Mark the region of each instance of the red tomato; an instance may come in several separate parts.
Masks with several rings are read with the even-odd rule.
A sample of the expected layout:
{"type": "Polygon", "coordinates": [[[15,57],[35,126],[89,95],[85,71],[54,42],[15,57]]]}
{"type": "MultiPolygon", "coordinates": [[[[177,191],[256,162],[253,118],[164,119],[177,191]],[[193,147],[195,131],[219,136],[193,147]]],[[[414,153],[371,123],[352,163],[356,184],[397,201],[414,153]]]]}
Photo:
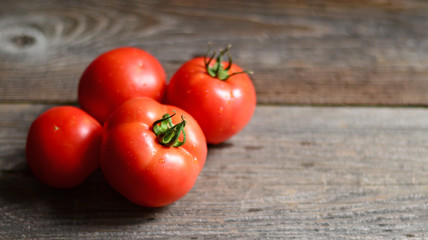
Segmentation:
{"type": "Polygon", "coordinates": [[[208,143],[217,144],[222,142],[241,131],[250,120],[255,110],[256,104],[256,95],[254,87],[248,75],[238,66],[232,63],[230,57],[228,63],[221,60],[223,55],[228,49],[221,51],[217,60],[212,61],[214,56],[209,61],[205,58],[195,58],[185,63],[173,76],[168,86],[167,93],[167,103],[180,107],[191,114],[198,122],[204,133],[208,143]]]}
{"type": "Polygon", "coordinates": [[[117,107],[124,102],[135,97],[149,97],[162,102],[166,88],[166,75],[164,70],[158,60],[148,53],[138,48],[126,47],[122,47],[106,52],[95,59],[87,68],[82,75],[79,83],[78,94],[79,103],[82,108],[94,117],[101,123],[105,121],[110,113],[117,107]]]}
{"type": "Polygon", "coordinates": [[[101,138],[102,127],[95,119],[80,109],[72,106],[62,106],[50,109],[39,116],[32,124],[29,130],[26,146],[26,157],[29,167],[35,176],[42,182],[53,187],[62,188],[68,188],[76,186],[85,181],[92,172],[98,168],[99,164],[99,149],[101,138]]]}
{"type": "Polygon", "coordinates": [[[104,128],[101,147],[101,169],[110,185],[129,200],[139,205],[151,207],[157,207],[167,205],[181,198],[191,189],[204,165],[207,153],[207,147],[204,135],[198,124],[191,115],[176,107],[163,105],[149,98],[135,98],[124,103],[113,112],[105,123],[104,128]],[[172,114],[175,112],[177,116],[166,119],[160,125],[156,123],[154,128],[154,123],[166,114],[172,114]],[[167,123],[172,120],[171,124],[167,123]]]}

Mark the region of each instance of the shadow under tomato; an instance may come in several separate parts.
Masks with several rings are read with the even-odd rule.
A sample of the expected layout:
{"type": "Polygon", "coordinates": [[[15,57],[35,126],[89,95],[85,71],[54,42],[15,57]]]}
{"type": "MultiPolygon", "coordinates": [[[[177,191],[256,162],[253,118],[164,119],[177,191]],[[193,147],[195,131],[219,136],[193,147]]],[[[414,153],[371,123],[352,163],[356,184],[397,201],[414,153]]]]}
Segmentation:
{"type": "Polygon", "coordinates": [[[115,191],[106,182],[100,170],[98,170],[89,177],[85,182],[78,186],[70,189],[58,189],[47,186],[38,181],[27,167],[18,170],[0,171],[0,205],[3,206],[2,213],[8,216],[12,219],[20,219],[19,224],[30,225],[35,228],[42,226],[48,222],[53,222],[60,223],[58,227],[62,226],[68,228],[71,226],[78,229],[86,229],[89,227],[96,227],[105,226],[111,228],[118,226],[137,224],[141,224],[156,221],[158,214],[168,209],[168,207],[156,208],[148,208],[139,206],[130,202],[115,191]]]}

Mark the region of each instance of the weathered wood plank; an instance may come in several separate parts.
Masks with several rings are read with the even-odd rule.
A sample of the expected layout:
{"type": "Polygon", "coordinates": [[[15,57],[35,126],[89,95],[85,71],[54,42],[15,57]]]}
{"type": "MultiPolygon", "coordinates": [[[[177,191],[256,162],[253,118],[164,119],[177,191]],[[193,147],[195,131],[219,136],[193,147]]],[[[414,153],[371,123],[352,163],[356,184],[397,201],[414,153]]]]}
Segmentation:
{"type": "Polygon", "coordinates": [[[259,103],[302,104],[428,105],[427,27],[428,23],[428,2],[414,0],[368,1],[273,1],[131,1],[45,1],[3,0],[0,11],[0,101],[17,102],[35,101],[40,102],[76,102],[78,78],[89,62],[101,53],[115,47],[126,45],[141,47],[155,55],[164,65],[169,76],[185,61],[196,55],[205,54],[209,40],[216,46],[223,46],[229,43],[233,44],[232,53],[240,66],[254,71],[253,79],[257,90],[259,103]]]}
{"type": "Polygon", "coordinates": [[[426,225],[428,221],[428,137],[428,110],[423,108],[388,108],[298,107],[259,106],[252,121],[241,133],[222,145],[210,147],[207,162],[194,188],[181,200],[167,207],[156,209],[141,208],[128,202],[110,188],[99,171],[81,186],[70,190],[57,190],[44,186],[34,179],[25,164],[24,149],[26,131],[32,120],[51,105],[17,104],[0,104],[0,172],[0,239],[34,238],[55,239],[138,239],[142,238],[159,239],[171,238],[180,239],[265,239],[269,238],[328,239],[422,239],[428,236],[426,225]]]}

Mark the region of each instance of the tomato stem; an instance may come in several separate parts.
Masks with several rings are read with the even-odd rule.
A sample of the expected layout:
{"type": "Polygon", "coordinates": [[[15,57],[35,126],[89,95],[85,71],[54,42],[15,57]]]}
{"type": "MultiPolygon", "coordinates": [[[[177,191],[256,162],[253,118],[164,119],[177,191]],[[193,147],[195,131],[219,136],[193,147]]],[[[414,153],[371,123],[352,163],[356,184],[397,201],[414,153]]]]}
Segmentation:
{"type": "Polygon", "coordinates": [[[209,57],[211,50],[211,44],[209,44],[209,49],[204,59],[205,68],[207,73],[212,77],[217,78],[224,81],[228,79],[230,77],[238,74],[242,74],[244,73],[249,74],[253,74],[253,72],[251,71],[245,71],[237,72],[230,74],[228,73],[231,68],[233,62],[231,57],[228,51],[231,47],[231,45],[229,45],[224,49],[219,49],[219,53],[215,61],[214,58],[216,57],[217,53],[216,51],[213,52],[210,57],[209,57]],[[224,67],[222,63],[223,58],[224,54],[228,54],[228,63],[227,67],[224,67]],[[214,59],[214,64],[211,68],[211,63],[214,59]]]}
{"type": "Polygon", "coordinates": [[[157,137],[159,143],[165,146],[171,147],[178,147],[184,144],[186,139],[186,134],[184,129],[186,122],[183,115],[182,117],[181,115],[182,121],[176,125],[173,124],[171,118],[176,115],[175,111],[174,114],[170,115],[167,113],[162,116],[162,118],[154,122],[152,126],[154,132],[157,137]],[[183,133],[183,140],[179,142],[179,138],[181,133],[183,133]]]}

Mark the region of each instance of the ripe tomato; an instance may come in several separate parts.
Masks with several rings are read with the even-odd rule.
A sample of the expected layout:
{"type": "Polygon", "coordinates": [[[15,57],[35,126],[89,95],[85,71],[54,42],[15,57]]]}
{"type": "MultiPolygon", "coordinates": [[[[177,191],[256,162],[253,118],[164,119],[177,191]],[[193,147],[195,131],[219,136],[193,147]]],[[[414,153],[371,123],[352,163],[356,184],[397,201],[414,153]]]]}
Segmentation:
{"type": "Polygon", "coordinates": [[[35,176],[42,182],[50,186],[60,188],[68,188],[76,186],[83,182],[99,165],[99,149],[101,138],[102,127],[95,119],[80,109],[72,106],[53,107],[40,115],[32,124],[29,130],[26,146],[26,157],[29,167],[35,176]]]}
{"type": "Polygon", "coordinates": [[[255,110],[256,104],[256,95],[254,87],[249,77],[240,67],[232,63],[229,56],[229,62],[222,62],[222,57],[227,51],[229,47],[220,52],[217,59],[213,61],[215,54],[208,60],[205,58],[195,58],[185,63],[179,69],[173,76],[167,88],[167,103],[180,107],[191,114],[198,122],[204,133],[208,143],[218,144],[226,140],[240,131],[244,128],[251,118],[255,110]]]}
{"type": "Polygon", "coordinates": [[[113,112],[105,123],[102,139],[101,150],[101,169],[110,185],[129,200],[139,205],[151,207],[157,207],[167,205],[181,198],[191,189],[204,165],[207,153],[207,147],[204,135],[198,124],[191,115],[176,107],[163,105],[149,98],[135,98],[124,103],[113,112]],[[178,116],[171,117],[165,114],[172,114],[174,111],[178,116]],[[160,124],[159,119],[163,119],[160,124]]]}
{"type": "Polygon", "coordinates": [[[80,106],[100,122],[103,123],[111,112],[122,103],[135,97],[149,97],[162,102],[166,88],[166,75],[164,70],[158,60],[148,53],[140,49],[131,47],[123,47],[114,49],[103,54],[96,58],[85,70],[80,79],[78,90],[78,97],[80,106]]]}

